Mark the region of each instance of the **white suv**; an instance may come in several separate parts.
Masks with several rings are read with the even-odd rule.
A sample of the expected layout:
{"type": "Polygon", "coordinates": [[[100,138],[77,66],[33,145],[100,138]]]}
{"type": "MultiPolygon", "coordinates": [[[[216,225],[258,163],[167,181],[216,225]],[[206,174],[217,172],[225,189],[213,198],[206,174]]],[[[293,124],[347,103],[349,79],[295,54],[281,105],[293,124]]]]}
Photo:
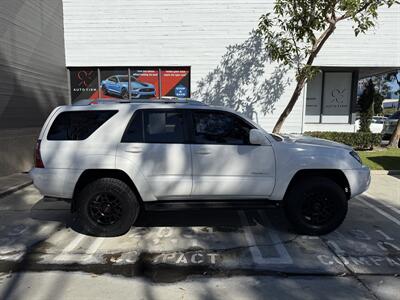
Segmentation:
{"type": "Polygon", "coordinates": [[[71,199],[71,206],[78,222],[88,234],[99,236],[112,236],[124,234],[135,222],[140,211],[156,204],[163,208],[170,208],[182,203],[186,206],[207,205],[257,205],[262,206],[271,201],[281,201],[288,219],[297,232],[314,235],[327,233],[338,227],[344,219],[347,212],[347,201],[367,189],[370,182],[370,172],[353,149],[345,145],[315,138],[282,136],[267,133],[258,125],[236,112],[225,108],[208,106],[192,100],[162,100],[156,101],[132,101],[128,103],[106,101],[84,101],[79,105],[57,107],[50,115],[42,128],[35,151],[35,167],[29,172],[35,186],[46,196],[71,199]]]}

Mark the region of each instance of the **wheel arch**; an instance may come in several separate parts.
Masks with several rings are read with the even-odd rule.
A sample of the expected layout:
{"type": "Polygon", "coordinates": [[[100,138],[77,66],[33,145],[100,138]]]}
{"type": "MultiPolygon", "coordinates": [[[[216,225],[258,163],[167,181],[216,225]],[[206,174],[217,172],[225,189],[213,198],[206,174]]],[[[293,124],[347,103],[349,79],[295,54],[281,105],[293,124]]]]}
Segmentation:
{"type": "Polygon", "coordinates": [[[345,193],[347,200],[350,200],[351,194],[350,185],[345,175],[341,170],[335,169],[303,169],[296,172],[292,178],[286,190],[285,195],[285,199],[289,190],[299,181],[304,179],[308,177],[322,177],[330,179],[336,183],[342,188],[345,193]]]}
{"type": "Polygon", "coordinates": [[[76,207],[76,195],[88,184],[98,179],[103,178],[113,178],[121,180],[129,186],[135,194],[140,205],[144,204],[143,203],[141,196],[136,186],[130,177],[123,170],[115,169],[86,169],[79,177],[74,189],[71,205],[71,211],[75,211],[76,207]]]}

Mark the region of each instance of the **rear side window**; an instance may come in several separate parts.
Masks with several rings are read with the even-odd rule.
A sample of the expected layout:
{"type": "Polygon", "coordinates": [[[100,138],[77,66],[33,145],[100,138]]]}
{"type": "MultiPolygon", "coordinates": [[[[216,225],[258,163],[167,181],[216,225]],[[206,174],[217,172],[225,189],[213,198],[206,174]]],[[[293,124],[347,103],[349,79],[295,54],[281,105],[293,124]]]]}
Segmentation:
{"type": "Polygon", "coordinates": [[[47,136],[47,140],[83,140],[87,138],[92,134],[102,125],[114,115],[118,112],[115,110],[98,110],[96,111],[78,111],[64,112],[59,114],[56,118],[51,127],[47,136]]]}
{"type": "Polygon", "coordinates": [[[184,134],[184,115],[183,111],[143,110],[145,111],[139,111],[135,114],[126,131],[121,142],[132,143],[184,143],[185,139],[184,134]]]}
{"type": "Polygon", "coordinates": [[[122,139],[121,142],[126,143],[143,143],[143,122],[142,113],[143,112],[139,111],[134,114],[134,115],[126,130],[122,139]]]}

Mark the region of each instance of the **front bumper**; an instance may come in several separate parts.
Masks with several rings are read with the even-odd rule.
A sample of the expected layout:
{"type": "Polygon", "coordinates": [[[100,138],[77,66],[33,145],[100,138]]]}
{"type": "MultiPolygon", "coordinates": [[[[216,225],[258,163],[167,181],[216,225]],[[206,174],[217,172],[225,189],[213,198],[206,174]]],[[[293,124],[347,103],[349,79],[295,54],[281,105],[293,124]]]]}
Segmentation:
{"type": "Polygon", "coordinates": [[[133,98],[140,99],[138,98],[154,97],[155,95],[155,91],[144,92],[142,91],[131,91],[131,97],[133,98]]]}
{"type": "Polygon", "coordinates": [[[344,173],[349,183],[351,195],[350,199],[366,191],[369,187],[371,180],[370,169],[365,166],[360,167],[362,168],[357,169],[343,170],[344,173]]]}

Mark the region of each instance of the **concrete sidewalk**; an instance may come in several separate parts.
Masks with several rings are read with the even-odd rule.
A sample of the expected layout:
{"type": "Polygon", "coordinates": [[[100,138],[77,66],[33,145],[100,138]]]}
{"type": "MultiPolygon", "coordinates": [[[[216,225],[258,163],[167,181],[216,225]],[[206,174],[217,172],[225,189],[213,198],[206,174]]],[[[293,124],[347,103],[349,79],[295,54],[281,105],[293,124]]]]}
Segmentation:
{"type": "Polygon", "coordinates": [[[0,197],[3,197],[31,184],[32,184],[32,181],[27,173],[18,173],[7,176],[1,177],[0,178],[0,197]]]}

